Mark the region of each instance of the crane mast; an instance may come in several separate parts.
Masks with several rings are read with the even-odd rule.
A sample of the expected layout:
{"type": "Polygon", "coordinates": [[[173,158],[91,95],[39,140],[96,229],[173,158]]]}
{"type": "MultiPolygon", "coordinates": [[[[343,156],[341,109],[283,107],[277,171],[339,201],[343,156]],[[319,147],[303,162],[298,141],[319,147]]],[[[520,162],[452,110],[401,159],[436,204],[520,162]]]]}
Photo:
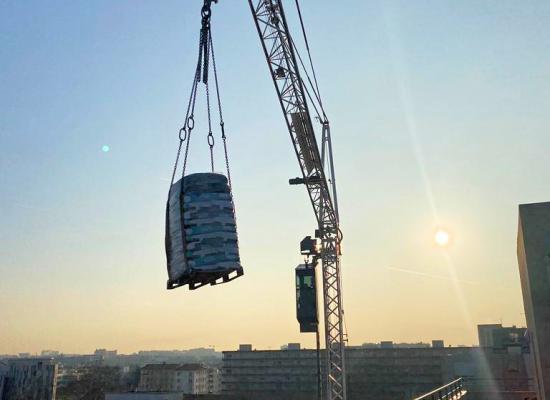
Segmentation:
{"type": "Polygon", "coordinates": [[[322,154],[319,150],[307,101],[308,94],[302,81],[294,47],[285,16],[282,0],[248,0],[283,113],[285,120],[302,173],[302,177],[292,181],[305,185],[317,220],[316,236],[321,242],[321,250],[319,256],[314,258],[315,262],[320,258],[322,265],[323,299],[326,361],[325,370],[327,400],[346,400],[345,360],[345,343],[340,266],[340,247],[341,235],[339,224],[330,138],[330,125],[325,116],[321,120],[323,133],[322,138],[322,154]],[[332,186],[332,194],[323,164],[328,151],[330,165],[329,175],[332,186]]]}

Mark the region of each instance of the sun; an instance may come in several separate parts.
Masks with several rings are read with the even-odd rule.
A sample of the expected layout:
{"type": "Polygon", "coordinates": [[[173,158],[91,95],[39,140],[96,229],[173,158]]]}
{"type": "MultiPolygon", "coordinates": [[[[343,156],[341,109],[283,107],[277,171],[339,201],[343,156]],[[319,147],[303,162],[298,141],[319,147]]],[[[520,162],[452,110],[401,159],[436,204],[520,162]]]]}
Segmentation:
{"type": "Polygon", "coordinates": [[[450,233],[446,230],[442,229],[439,229],[435,232],[434,237],[434,241],[437,246],[442,247],[447,247],[451,241],[451,237],[450,233]]]}

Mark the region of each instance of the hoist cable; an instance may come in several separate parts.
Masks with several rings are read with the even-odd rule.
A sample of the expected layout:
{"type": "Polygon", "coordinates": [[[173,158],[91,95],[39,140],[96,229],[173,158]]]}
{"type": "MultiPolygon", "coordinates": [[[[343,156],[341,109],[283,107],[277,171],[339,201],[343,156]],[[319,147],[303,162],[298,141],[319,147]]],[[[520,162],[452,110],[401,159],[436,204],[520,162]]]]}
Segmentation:
{"type": "Polygon", "coordinates": [[[313,107],[315,111],[317,118],[321,121],[322,119],[318,109],[316,105],[315,104],[314,98],[311,96],[310,92],[307,87],[307,86],[304,85],[304,90],[306,93],[306,94],[310,100],[313,107]]]}
{"type": "Polygon", "coordinates": [[[311,53],[307,36],[300,7],[299,0],[295,0],[296,7],[298,12],[300,22],[306,48],[315,84],[316,92],[320,107],[323,112],[323,116],[327,119],[322,103],[321,97],[320,96],[320,92],[316,75],[312,59],[311,53]]]}
{"type": "MultiPolygon", "coordinates": [[[[301,64],[307,79],[309,81],[311,88],[315,96],[315,100],[313,97],[310,92],[308,85],[302,80],[303,84],[304,82],[303,88],[313,107],[316,115],[319,120],[323,120],[316,104],[316,99],[318,104],[320,108],[321,106],[319,97],[315,91],[315,89],[312,84],[311,80],[303,63],[298,50],[293,41],[291,40],[294,48],[299,60],[301,64]]],[[[323,115],[324,117],[325,113],[322,109],[323,115]]]]}
{"type": "Polygon", "coordinates": [[[321,115],[315,103],[316,99],[320,107],[323,115],[326,118],[325,112],[322,108],[321,100],[319,94],[317,93],[309,74],[306,68],[302,58],[298,49],[295,43],[291,37],[291,44],[294,49],[299,61],[303,71],[315,96],[314,100],[308,90],[308,85],[304,81],[304,89],[306,93],[310,99],[315,110],[318,118],[322,121],[321,115]]]}

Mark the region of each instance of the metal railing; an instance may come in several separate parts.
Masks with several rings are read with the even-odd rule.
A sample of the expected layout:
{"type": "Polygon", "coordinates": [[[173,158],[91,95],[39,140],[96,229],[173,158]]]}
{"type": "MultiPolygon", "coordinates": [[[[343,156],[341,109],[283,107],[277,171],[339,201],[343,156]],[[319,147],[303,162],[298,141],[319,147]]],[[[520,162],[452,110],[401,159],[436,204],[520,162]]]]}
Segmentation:
{"type": "Polygon", "coordinates": [[[467,393],[462,377],[453,381],[430,392],[415,398],[412,400],[457,400],[463,398],[467,393]]]}

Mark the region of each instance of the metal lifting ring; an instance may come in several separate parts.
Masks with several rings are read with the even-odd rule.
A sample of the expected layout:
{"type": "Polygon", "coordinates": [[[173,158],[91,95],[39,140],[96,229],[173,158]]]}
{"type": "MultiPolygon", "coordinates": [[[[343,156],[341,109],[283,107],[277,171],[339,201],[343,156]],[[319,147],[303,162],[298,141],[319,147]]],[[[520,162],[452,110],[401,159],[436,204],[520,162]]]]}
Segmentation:
{"type": "Polygon", "coordinates": [[[194,123],[195,124],[193,115],[191,115],[187,120],[187,127],[190,132],[194,127],[194,123]]]}
{"type": "Polygon", "coordinates": [[[215,140],[213,135],[212,132],[209,132],[209,134],[207,138],[209,146],[212,147],[214,146],[215,140]]]}
{"type": "Polygon", "coordinates": [[[187,137],[187,130],[185,126],[179,130],[179,137],[180,141],[185,141],[187,137]],[[184,133],[182,138],[182,132],[184,133]]]}

